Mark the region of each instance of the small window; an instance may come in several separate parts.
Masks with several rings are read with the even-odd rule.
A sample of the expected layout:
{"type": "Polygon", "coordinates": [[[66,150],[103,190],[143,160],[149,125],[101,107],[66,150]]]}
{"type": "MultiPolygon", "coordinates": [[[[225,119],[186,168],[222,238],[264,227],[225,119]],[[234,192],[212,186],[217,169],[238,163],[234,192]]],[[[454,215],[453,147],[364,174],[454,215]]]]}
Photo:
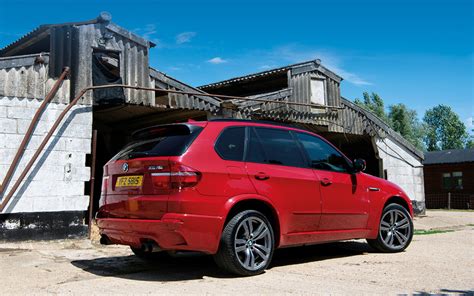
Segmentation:
{"type": "Polygon", "coordinates": [[[462,179],[463,175],[462,172],[453,172],[452,175],[452,179],[451,181],[453,189],[455,189],[459,190],[463,189],[463,184],[462,179]]]}
{"type": "Polygon", "coordinates": [[[319,104],[320,105],[324,105],[326,104],[325,99],[325,95],[324,80],[318,79],[311,79],[311,103],[319,104]]]}
{"type": "Polygon", "coordinates": [[[451,189],[451,174],[449,173],[443,173],[442,178],[442,185],[443,189],[451,189]]]}
{"type": "Polygon", "coordinates": [[[228,128],[223,131],[216,142],[215,147],[216,151],[220,156],[222,158],[226,160],[241,161],[243,160],[244,151],[245,143],[245,127],[231,127],[233,128],[228,128]]]}
{"type": "Polygon", "coordinates": [[[302,167],[307,167],[305,160],[297,143],[289,131],[285,130],[268,128],[255,128],[255,133],[251,132],[249,151],[249,157],[246,159],[251,162],[257,162],[287,166],[302,167]]]}
{"type": "Polygon", "coordinates": [[[348,172],[350,168],[349,164],[345,157],[341,154],[334,148],[323,140],[317,137],[308,134],[302,133],[296,133],[297,137],[302,144],[306,151],[310,159],[312,168],[322,170],[326,170],[338,172],[348,172]]]}

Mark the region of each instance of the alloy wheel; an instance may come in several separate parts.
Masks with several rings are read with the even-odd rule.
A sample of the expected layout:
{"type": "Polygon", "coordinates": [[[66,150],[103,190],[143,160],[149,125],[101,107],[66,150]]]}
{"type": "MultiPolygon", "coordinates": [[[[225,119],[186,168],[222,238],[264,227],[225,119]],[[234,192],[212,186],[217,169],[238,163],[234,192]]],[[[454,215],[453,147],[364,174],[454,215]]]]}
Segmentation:
{"type": "Polygon", "coordinates": [[[248,270],[257,270],[263,266],[265,266],[270,258],[272,249],[272,239],[269,227],[263,220],[257,217],[248,217],[240,222],[235,233],[234,244],[234,250],[239,262],[241,266],[248,270]]]}
{"type": "Polygon", "coordinates": [[[390,248],[395,250],[404,248],[409,241],[411,236],[412,229],[410,221],[410,217],[407,216],[407,214],[397,209],[392,209],[384,213],[380,223],[380,235],[381,239],[386,246],[390,248]]]}

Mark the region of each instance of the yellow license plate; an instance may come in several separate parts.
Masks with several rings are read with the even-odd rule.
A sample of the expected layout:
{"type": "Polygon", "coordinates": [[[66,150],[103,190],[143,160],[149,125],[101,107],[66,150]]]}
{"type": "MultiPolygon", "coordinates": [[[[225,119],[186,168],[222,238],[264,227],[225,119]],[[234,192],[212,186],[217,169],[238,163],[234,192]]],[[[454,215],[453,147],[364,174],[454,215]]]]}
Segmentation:
{"type": "Polygon", "coordinates": [[[116,183],[116,187],[135,187],[142,186],[143,176],[121,176],[123,177],[118,177],[116,183]]]}

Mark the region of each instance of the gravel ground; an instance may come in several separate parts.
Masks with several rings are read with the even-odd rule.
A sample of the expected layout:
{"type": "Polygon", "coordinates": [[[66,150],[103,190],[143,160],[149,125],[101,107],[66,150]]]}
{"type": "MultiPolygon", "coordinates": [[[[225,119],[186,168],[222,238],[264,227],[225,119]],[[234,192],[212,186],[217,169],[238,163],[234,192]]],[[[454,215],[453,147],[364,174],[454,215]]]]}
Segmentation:
{"type": "Polygon", "coordinates": [[[362,241],[351,241],[306,247],[283,249],[276,252],[271,268],[260,276],[241,278],[230,276],[219,271],[210,256],[185,254],[159,262],[146,263],[132,256],[128,248],[120,246],[98,246],[87,240],[67,240],[42,242],[0,243],[0,295],[25,294],[204,294],[350,294],[386,294],[463,293],[474,295],[474,212],[463,212],[429,211],[426,217],[416,218],[415,229],[426,230],[433,229],[454,230],[449,232],[415,236],[411,245],[405,252],[394,254],[375,253],[362,241]]]}

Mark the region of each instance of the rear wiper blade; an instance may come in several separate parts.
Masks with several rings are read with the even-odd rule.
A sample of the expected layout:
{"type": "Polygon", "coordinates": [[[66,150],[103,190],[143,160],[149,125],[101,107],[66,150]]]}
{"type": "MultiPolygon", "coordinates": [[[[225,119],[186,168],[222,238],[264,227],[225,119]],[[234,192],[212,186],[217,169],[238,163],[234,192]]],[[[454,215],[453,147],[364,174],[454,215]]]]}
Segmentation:
{"type": "Polygon", "coordinates": [[[132,152],[128,153],[128,159],[140,157],[153,156],[154,154],[147,152],[132,152]]]}

